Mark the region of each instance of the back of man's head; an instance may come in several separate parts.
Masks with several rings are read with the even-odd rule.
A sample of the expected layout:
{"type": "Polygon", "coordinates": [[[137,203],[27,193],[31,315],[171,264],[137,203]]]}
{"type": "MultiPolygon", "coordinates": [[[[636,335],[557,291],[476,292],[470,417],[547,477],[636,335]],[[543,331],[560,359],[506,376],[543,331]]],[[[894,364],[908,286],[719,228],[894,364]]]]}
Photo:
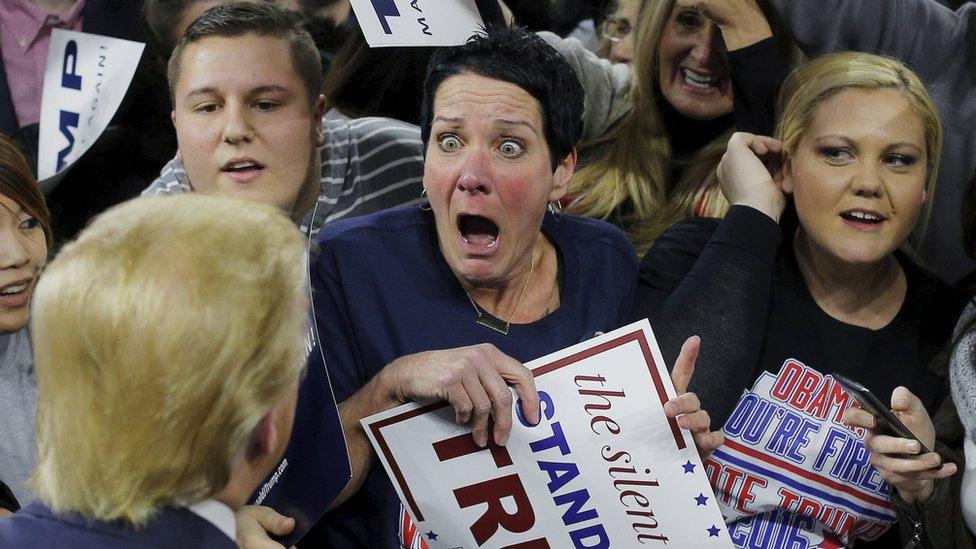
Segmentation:
{"type": "MultiPolygon", "coordinates": [[[[304,82],[310,105],[314,105],[320,92],[323,77],[320,55],[314,41],[302,25],[302,17],[299,13],[284,9],[273,3],[246,1],[237,1],[211,7],[190,25],[176,44],[169,59],[167,75],[172,100],[179,78],[183,54],[188,46],[211,37],[238,37],[251,33],[285,39],[289,45],[292,66],[304,82]]],[[[246,60],[242,60],[242,65],[246,68],[246,60]]]]}
{"type": "Polygon", "coordinates": [[[51,262],[37,286],[32,305],[32,326],[38,387],[37,415],[39,463],[33,482],[39,498],[57,512],[74,512],[95,520],[123,520],[139,526],[159,507],[187,505],[214,497],[228,484],[234,465],[254,452],[256,427],[295,390],[304,355],[303,337],[307,329],[305,248],[297,228],[276,208],[252,201],[192,194],[183,196],[135,199],[101,215],[51,262]]]}

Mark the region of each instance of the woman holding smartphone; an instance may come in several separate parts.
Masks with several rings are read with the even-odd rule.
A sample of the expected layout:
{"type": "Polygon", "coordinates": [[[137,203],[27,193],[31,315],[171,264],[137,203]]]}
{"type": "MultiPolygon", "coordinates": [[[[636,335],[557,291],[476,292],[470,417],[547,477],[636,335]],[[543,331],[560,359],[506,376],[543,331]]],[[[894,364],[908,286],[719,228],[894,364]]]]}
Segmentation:
{"type": "MultiPolygon", "coordinates": [[[[855,378],[899,412],[917,405],[931,411],[947,396],[945,380],[927,367],[949,338],[963,300],[916,264],[904,245],[921,213],[932,201],[941,147],[940,118],[918,77],[896,60],[863,53],[830,54],[798,68],[782,86],[776,139],[741,133],[733,136],[718,169],[719,182],[732,207],[724,220],[688,219],[673,226],[658,239],[643,262],[634,317],[650,316],[666,359],[677,352],[680,334],[699,334],[703,342],[695,391],[725,431],[726,442],[705,464],[737,547],[837,546],[897,547],[897,507],[924,503],[931,493],[932,479],[953,474],[954,465],[928,472],[940,459],[908,441],[877,438],[845,423],[845,413],[855,402],[828,372],[855,378]],[[893,459],[875,467],[870,447],[893,459]]],[[[925,446],[934,446],[934,432],[909,425],[925,446]]]]}

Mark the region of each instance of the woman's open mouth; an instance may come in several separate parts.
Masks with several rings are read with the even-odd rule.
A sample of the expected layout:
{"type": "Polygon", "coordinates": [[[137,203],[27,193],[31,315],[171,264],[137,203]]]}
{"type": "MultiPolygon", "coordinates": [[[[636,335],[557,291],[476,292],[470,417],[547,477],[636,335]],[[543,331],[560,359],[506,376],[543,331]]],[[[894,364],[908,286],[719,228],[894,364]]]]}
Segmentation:
{"type": "Polygon", "coordinates": [[[853,209],[839,213],[845,224],[856,230],[861,231],[868,232],[876,230],[882,225],[887,218],[875,211],[860,209],[853,209]]]}
{"type": "Polygon", "coordinates": [[[457,228],[464,248],[476,253],[491,253],[497,245],[499,236],[499,226],[489,218],[478,215],[460,214],[457,219],[457,228]]]}
{"type": "Polygon", "coordinates": [[[17,308],[22,307],[28,303],[31,292],[31,284],[32,280],[26,280],[9,284],[0,289],[0,305],[7,308],[17,308]]]}
{"type": "Polygon", "coordinates": [[[689,88],[700,93],[706,93],[719,92],[724,80],[722,77],[716,75],[703,73],[684,67],[679,70],[679,77],[684,85],[689,88]]]}

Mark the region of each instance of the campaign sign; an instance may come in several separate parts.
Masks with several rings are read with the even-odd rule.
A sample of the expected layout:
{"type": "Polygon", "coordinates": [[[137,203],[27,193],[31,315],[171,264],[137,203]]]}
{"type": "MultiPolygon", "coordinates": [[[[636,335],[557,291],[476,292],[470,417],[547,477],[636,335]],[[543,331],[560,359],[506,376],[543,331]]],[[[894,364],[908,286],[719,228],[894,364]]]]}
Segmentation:
{"type": "Polygon", "coordinates": [[[107,127],[120,105],[133,78],[144,47],[142,43],[69,30],[53,29],[51,37],[43,87],[39,129],[38,176],[42,181],[62,171],[82,156],[107,127]]]}
{"type": "Polygon", "coordinates": [[[349,0],[365,37],[370,47],[397,46],[449,46],[463,44],[471,36],[484,27],[475,0],[349,0]]]}
{"type": "MultiPolygon", "coordinates": [[[[319,343],[319,337],[312,304],[312,290],[309,286],[309,329],[305,341],[306,360],[304,377],[301,384],[291,438],[282,460],[276,469],[262,484],[252,497],[250,503],[268,506],[284,515],[295,519],[295,526],[292,532],[281,539],[285,547],[291,547],[306,534],[325,512],[351,478],[350,460],[334,395],[319,343]]],[[[309,256],[306,252],[306,268],[309,268],[309,256]]],[[[309,231],[308,250],[313,238],[309,231]]]]}
{"type": "Polygon", "coordinates": [[[542,421],[534,426],[527,422],[515,402],[513,428],[506,446],[476,447],[469,428],[456,424],[452,407],[444,402],[405,405],[361,420],[403,503],[429,548],[519,547],[532,548],[680,547],[685,548],[732,547],[729,537],[690,433],[665,416],[662,405],[676,395],[649,324],[644,320],[526,364],[534,374],[541,401],[542,421]]]}

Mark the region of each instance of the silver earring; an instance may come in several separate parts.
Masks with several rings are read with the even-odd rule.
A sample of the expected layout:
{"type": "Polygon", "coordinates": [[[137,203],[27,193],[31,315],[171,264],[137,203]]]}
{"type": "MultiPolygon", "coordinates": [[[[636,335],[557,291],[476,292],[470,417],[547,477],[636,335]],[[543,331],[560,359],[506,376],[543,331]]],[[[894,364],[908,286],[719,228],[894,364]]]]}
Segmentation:
{"type": "Polygon", "coordinates": [[[418,205],[421,211],[430,211],[432,210],[427,193],[426,187],[422,187],[422,191],[420,197],[418,205]]]}
{"type": "Polygon", "coordinates": [[[550,201],[547,205],[547,211],[557,220],[561,217],[562,213],[562,207],[558,201],[550,201]]]}

